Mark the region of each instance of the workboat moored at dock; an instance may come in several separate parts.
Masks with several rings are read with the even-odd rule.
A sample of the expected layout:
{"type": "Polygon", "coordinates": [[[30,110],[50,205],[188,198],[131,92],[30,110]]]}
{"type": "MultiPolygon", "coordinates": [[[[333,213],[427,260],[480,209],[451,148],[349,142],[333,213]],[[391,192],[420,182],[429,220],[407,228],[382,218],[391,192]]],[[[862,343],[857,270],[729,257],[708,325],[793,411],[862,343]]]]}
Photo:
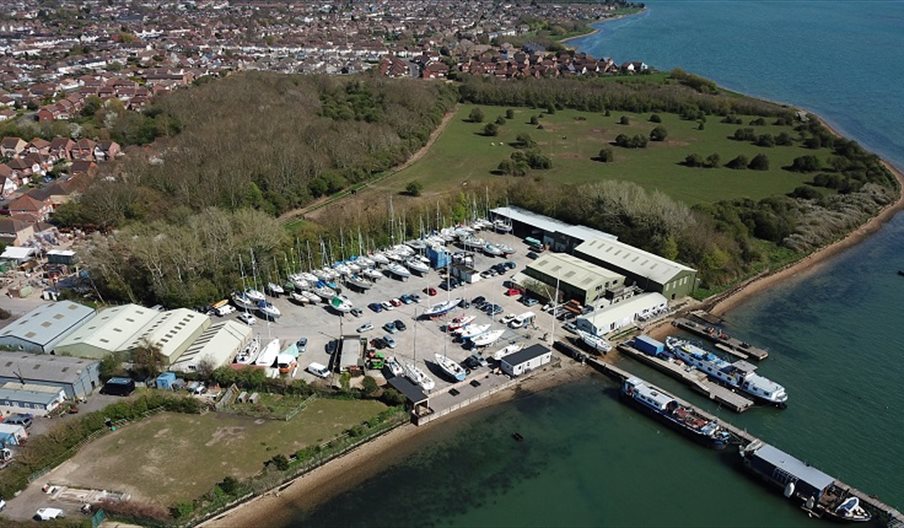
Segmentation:
{"type": "Polygon", "coordinates": [[[734,389],[738,389],[760,401],[772,405],[783,407],[787,405],[788,396],[783,386],[755,373],[756,367],[745,361],[739,361],[732,363],[685,340],[669,336],[666,340],[666,350],[673,356],[707,375],[710,379],[734,389]]]}
{"type": "Polygon", "coordinates": [[[633,406],[695,440],[709,447],[716,449],[723,449],[731,442],[731,434],[714,420],[707,419],[699,414],[691,407],[683,405],[670,395],[660,389],[634,377],[624,380],[621,390],[622,399],[633,406]]]}

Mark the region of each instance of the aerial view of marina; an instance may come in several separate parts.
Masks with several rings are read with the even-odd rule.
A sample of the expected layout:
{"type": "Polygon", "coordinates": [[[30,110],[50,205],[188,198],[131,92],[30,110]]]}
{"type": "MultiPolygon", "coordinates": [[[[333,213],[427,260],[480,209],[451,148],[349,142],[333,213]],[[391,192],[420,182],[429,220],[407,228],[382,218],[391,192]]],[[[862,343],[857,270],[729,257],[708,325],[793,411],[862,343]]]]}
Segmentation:
{"type": "Polygon", "coordinates": [[[675,0],[532,2],[351,2],[0,0],[0,378],[0,525],[78,527],[344,527],[487,526],[817,527],[841,524],[904,528],[904,479],[900,302],[904,279],[904,109],[898,95],[904,79],[904,1],[675,0]]]}

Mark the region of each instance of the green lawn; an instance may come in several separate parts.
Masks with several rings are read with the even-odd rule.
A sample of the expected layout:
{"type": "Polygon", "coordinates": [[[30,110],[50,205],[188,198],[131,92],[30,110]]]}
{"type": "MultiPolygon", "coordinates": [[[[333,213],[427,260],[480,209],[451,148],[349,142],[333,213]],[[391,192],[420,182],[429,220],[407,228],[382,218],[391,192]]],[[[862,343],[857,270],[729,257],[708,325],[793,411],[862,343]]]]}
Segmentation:
{"type": "MultiPolygon", "coordinates": [[[[375,185],[374,191],[401,192],[410,181],[417,180],[424,184],[424,194],[442,193],[506,177],[491,174],[501,160],[508,158],[515,149],[509,145],[519,133],[528,133],[538,144],[540,150],[552,158],[553,169],[531,171],[529,176],[567,183],[580,183],[611,179],[633,181],[648,189],[657,189],[689,204],[702,203],[744,197],[755,199],[787,193],[812,177],[783,170],[796,157],[813,153],[825,160],[828,156],[827,150],[813,151],[796,145],[765,148],[727,138],[738,128],[749,126],[750,116],[742,116],[744,125],[719,123],[719,116],[710,116],[704,130],[698,130],[695,122],[683,120],[677,115],[661,113],[662,124],[670,133],[665,143],[650,142],[648,148],[631,150],[608,145],[619,134],[648,134],[657,124],[649,122],[650,115],[613,112],[609,118],[599,113],[561,110],[550,116],[540,109],[515,108],[515,117],[502,126],[497,137],[486,137],[480,134],[485,124],[506,113],[506,107],[483,106],[485,123],[471,123],[466,120],[474,105],[463,105],[441,136],[425,156],[409,167],[375,185]],[[751,158],[758,153],[765,153],[770,161],[770,171],[692,168],[678,165],[689,153],[697,153],[704,157],[718,152],[723,164],[741,153],[751,158]],[[603,147],[611,147],[615,153],[615,163],[603,163],[592,160],[603,147]],[[531,115],[540,115],[542,130],[528,123],[531,115]],[[618,125],[618,119],[624,115],[630,116],[630,125],[618,125]]],[[[754,127],[756,134],[787,132],[797,138],[792,128],[771,125],[754,127]]]]}
{"type": "Polygon", "coordinates": [[[257,419],[227,414],[209,413],[202,416],[181,414],[163,413],[105,436],[82,449],[66,464],[74,464],[75,469],[64,477],[65,483],[76,486],[129,491],[135,498],[153,501],[167,507],[180,500],[191,500],[207,492],[227,475],[243,478],[253,475],[261,470],[265,461],[280,453],[287,456],[306,446],[322,443],[371,418],[387,408],[377,401],[317,399],[311,402],[296,416],[287,422],[257,419]]]}

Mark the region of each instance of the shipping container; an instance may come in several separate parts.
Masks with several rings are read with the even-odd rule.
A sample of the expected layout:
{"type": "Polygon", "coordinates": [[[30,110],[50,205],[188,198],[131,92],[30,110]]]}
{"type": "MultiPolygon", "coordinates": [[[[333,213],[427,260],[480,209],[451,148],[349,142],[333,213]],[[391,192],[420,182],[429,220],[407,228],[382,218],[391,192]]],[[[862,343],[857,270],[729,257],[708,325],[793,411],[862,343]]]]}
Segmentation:
{"type": "Polygon", "coordinates": [[[653,356],[661,356],[664,352],[664,344],[646,335],[639,335],[632,340],[632,347],[646,354],[653,356]]]}

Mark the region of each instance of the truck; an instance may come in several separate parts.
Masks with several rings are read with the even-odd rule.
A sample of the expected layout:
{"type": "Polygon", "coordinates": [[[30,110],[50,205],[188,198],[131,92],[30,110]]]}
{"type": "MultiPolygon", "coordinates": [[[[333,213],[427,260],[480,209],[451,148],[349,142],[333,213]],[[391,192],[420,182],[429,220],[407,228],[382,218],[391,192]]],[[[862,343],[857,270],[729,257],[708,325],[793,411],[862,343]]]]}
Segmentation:
{"type": "Polygon", "coordinates": [[[211,308],[216,315],[220,317],[230,314],[236,311],[236,308],[229,304],[229,301],[224,299],[215,303],[211,305],[211,308]]]}

